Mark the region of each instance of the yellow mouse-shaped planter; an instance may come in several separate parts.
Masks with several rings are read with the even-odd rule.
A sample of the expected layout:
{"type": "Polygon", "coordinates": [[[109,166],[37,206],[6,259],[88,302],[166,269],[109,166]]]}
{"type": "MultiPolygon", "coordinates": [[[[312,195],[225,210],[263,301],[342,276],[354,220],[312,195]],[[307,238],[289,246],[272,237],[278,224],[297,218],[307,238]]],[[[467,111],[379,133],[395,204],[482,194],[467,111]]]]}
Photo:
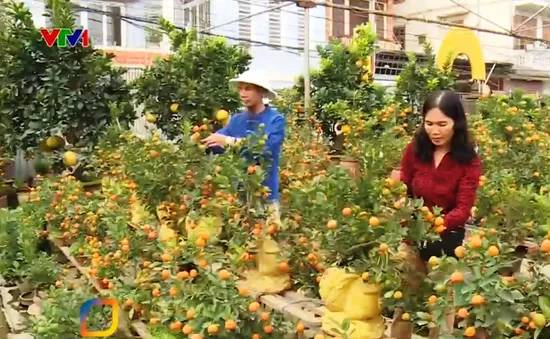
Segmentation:
{"type": "Polygon", "coordinates": [[[247,280],[246,285],[253,293],[260,294],[270,294],[279,293],[291,287],[291,280],[289,274],[280,268],[280,247],[274,240],[267,238],[258,240],[256,244],[257,254],[257,261],[256,259],[257,270],[249,271],[246,274],[247,280]]]}
{"type": "Polygon", "coordinates": [[[188,241],[194,242],[195,240],[203,234],[207,235],[209,240],[208,240],[210,244],[216,244],[222,231],[222,222],[220,218],[213,216],[208,217],[204,217],[196,222],[192,221],[190,218],[186,218],[185,223],[185,232],[187,236],[188,241]]]}
{"type": "Polygon", "coordinates": [[[145,222],[151,218],[151,214],[147,211],[146,205],[145,207],[138,198],[134,195],[133,197],[135,201],[131,206],[131,222],[132,226],[136,227],[145,222]]]}
{"type": "Polygon", "coordinates": [[[380,294],[381,291],[379,286],[375,284],[366,284],[358,274],[347,272],[343,269],[337,268],[330,268],[325,271],[320,283],[320,294],[328,311],[322,317],[323,331],[336,335],[335,329],[342,330],[343,323],[346,319],[350,320],[350,327],[347,333],[350,339],[378,339],[383,337],[385,329],[385,324],[381,315],[380,294]]]}

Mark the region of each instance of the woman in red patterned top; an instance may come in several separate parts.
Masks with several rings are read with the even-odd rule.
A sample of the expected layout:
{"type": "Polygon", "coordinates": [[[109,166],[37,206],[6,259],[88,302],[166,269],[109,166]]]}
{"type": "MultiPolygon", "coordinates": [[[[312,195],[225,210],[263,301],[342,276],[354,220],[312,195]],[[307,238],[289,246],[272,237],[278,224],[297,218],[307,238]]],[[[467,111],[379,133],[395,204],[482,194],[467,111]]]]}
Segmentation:
{"type": "Polygon", "coordinates": [[[441,235],[441,241],[425,244],[420,249],[422,259],[428,261],[431,256],[439,256],[443,253],[448,256],[454,256],[454,249],[462,244],[465,234],[465,225],[471,216],[471,210],[475,202],[477,189],[482,171],[481,159],[476,154],[475,145],[469,134],[467,120],[464,109],[459,97],[453,91],[441,91],[430,94],[423,105],[423,122],[414,139],[406,148],[402,159],[400,179],[407,185],[409,194],[416,198],[422,198],[425,205],[431,208],[435,206],[442,208],[444,215],[444,225],[446,229],[441,235]]]}

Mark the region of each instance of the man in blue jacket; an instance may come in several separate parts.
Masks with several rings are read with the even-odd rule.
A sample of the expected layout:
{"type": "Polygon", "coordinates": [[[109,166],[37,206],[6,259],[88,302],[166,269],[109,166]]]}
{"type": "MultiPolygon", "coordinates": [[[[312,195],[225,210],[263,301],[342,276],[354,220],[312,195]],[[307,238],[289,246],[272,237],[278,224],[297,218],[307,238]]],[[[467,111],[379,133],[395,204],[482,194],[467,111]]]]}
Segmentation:
{"type": "Polygon", "coordinates": [[[273,99],[277,94],[271,89],[267,80],[262,74],[249,71],[244,73],[239,77],[230,81],[238,86],[240,98],[247,110],[231,117],[228,125],[215,133],[202,140],[208,147],[224,147],[232,145],[240,139],[245,138],[250,134],[256,132],[261,123],[264,125],[263,129],[267,138],[265,146],[265,153],[269,158],[270,164],[264,184],[270,189],[270,194],[268,198],[273,204],[274,212],[274,218],[278,221],[279,180],[279,165],[281,149],[284,140],[286,120],[276,109],[268,105],[264,104],[264,98],[273,99]]]}

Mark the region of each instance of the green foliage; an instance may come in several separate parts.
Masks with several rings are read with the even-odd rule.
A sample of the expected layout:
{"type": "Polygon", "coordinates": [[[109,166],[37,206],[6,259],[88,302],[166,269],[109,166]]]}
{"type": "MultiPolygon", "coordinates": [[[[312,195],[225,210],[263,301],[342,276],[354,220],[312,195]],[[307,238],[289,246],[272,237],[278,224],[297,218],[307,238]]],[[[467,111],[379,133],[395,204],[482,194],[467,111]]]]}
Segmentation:
{"type": "MultiPolygon", "coordinates": [[[[0,34],[0,106],[1,122],[3,130],[1,143],[6,145],[6,150],[12,154],[19,148],[26,150],[37,147],[46,137],[56,133],[64,135],[70,143],[78,147],[95,143],[98,137],[113,120],[109,106],[111,102],[129,103],[129,89],[122,77],[123,71],[112,67],[111,60],[113,56],[107,56],[91,47],[86,48],[81,45],[66,48],[48,47],[42,38],[39,29],[34,25],[31,13],[22,3],[9,0],[0,0],[0,5],[6,12],[5,27],[0,34]]],[[[71,4],[66,0],[52,0],[47,2],[46,12],[51,16],[54,27],[73,27],[74,19],[71,13],[71,4]]],[[[117,117],[120,123],[125,123],[133,119],[133,107],[129,104],[122,104],[124,113],[117,117]]]]}
{"type": "MultiPolygon", "coordinates": [[[[78,290],[56,289],[52,286],[42,306],[42,317],[33,318],[30,331],[34,338],[41,339],[68,338],[80,338],[80,309],[83,303],[96,297],[94,294],[86,290],[78,290]]],[[[104,308],[92,307],[87,317],[87,327],[90,329],[101,329],[108,328],[111,320],[111,307],[104,308]]]]}
{"type": "Polygon", "coordinates": [[[17,279],[18,258],[20,250],[19,242],[12,240],[14,239],[18,239],[19,235],[19,230],[17,224],[16,218],[14,217],[17,212],[4,209],[0,209],[0,270],[2,273],[2,277],[8,282],[13,282],[17,279]]]}
{"type": "Polygon", "coordinates": [[[315,114],[320,121],[324,133],[332,139],[336,136],[332,125],[339,121],[343,121],[340,113],[328,108],[329,104],[342,101],[355,108],[362,111],[367,115],[371,114],[373,110],[383,107],[384,103],[384,88],[374,84],[372,76],[368,70],[369,66],[369,58],[374,52],[376,37],[371,25],[362,25],[356,28],[353,41],[349,47],[345,46],[340,42],[334,41],[326,46],[319,46],[318,51],[321,57],[320,68],[311,74],[312,96],[315,107],[315,114]]]}
{"type": "Polygon", "coordinates": [[[541,123],[540,118],[541,117],[540,110],[537,110],[538,106],[534,95],[529,95],[524,93],[523,89],[517,88],[509,95],[492,96],[476,102],[478,111],[485,120],[491,121],[500,118],[502,115],[502,110],[511,107],[515,107],[522,110],[522,114],[515,117],[515,120],[521,120],[521,118],[527,118],[531,121],[541,123]]]}
{"type": "MultiPolygon", "coordinates": [[[[303,89],[301,92],[297,85],[290,88],[286,88],[282,90],[278,97],[273,100],[271,104],[283,115],[287,116],[293,113],[303,113],[303,108],[301,104],[303,96],[303,89]]],[[[299,79],[300,80],[303,85],[303,79],[299,79]]]]}
{"type": "Polygon", "coordinates": [[[40,235],[42,219],[36,220],[35,216],[24,217],[38,212],[36,207],[29,205],[22,209],[10,210],[4,209],[0,211],[0,270],[4,279],[9,283],[15,283],[20,281],[24,281],[34,285],[49,284],[53,283],[59,275],[59,264],[53,260],[53,258],[46,253],[40,251],[43,240],[40,235]]]}
{"type": "Polygon", "coordinates": [[[516,90],[510,95],[492,96],[479,100],[477,106],[481,117],[471,118],[476,134],[476,139],[480,146],[479,152],[484,158],[484,172],[486,176],[496,175],[501,176],[507,175],[511,183],[522,186],[533,185],[537,189],[550,185],[550,181],[544,174],[550,160],[546,152],[547,143],[544,141],[548,132],[548,123],[550,119],[550,111],[546,108],[539,108],[533,96],[523,94],[522,90],[516,90]],[[536,175],[537,172],[542,175],[536,175]]]}
{"type": "Polygon", "coordinates": [[[234,111],[240,108],[240,102],[236,91],[228,81],[246,70],[251,59],[247,51],[238,46],[231,46],[225,39],[216,37],[203,40],[198,40],[195,32],[177,31],[175,27],[165,21],[161,21],[162,29],[171,38],[173,54],[163,60],[158,60],[136,81],[135,86],[138,91],[136,95],[137,102],[144,105],[146,110],[156,115],[158,119],[156,124],[170,139],[181,135],[181,124],[184,118],[196,123],[202,122],[204,118],[212,118],[216,111],[222,108],[229,111],[234,111]],[[175,112],[170,109],[173,104],[177,104],[175,112]]]}
{"type": "Polygon", "coordinates": [[[361,60],[364,60],[370,57],[375,51],[375,43],[377,39],[377,35],[371,24],[363,24],[355,27],[354,37],[349,47],[350,53],[361,60]]]}
{"type": "MultiPolygon", "coordinates": [[[[445,89],[454,90],[457,78],[452,69],[452,60],[450,60],[440,69],[437,64],[433,49],[429,43],[425,43],[424,48],[425,61],[419,60],[413,53],[409,54],[409,62],[400,75],[397,82],[396,98],[398,103],[412,108],[414,113],[419,113],[426,97],[431,92],[445,89]]],[[[415,114],[418,121],[418,114],[415,114]]]]}

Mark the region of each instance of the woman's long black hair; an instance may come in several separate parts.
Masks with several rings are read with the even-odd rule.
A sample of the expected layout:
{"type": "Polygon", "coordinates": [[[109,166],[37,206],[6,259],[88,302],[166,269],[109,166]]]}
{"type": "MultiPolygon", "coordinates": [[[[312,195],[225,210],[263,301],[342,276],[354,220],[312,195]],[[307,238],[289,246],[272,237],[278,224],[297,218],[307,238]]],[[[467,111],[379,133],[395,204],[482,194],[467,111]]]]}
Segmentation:
{"type": "MultiPolygon", "coordinates": [[[[434,108],[438,108],[448,117],[454,121],[454,134],[451,140],[451,147],[450,156],[458,163],[468,164],[476,158],[475,144],[471,135],[469,132],[467,120],[463,105],[458,95],[451,91],[446,90],[434,92],[428,95],[423,106],[422,113],[424,119],[427,113],[434,108]]],[[[430,139],[425,129],[423,121],[415,136],[414,142],[416,155],[421,161],[426,162],[433,161],[433,155],[436,147],[430,139]]]]}

